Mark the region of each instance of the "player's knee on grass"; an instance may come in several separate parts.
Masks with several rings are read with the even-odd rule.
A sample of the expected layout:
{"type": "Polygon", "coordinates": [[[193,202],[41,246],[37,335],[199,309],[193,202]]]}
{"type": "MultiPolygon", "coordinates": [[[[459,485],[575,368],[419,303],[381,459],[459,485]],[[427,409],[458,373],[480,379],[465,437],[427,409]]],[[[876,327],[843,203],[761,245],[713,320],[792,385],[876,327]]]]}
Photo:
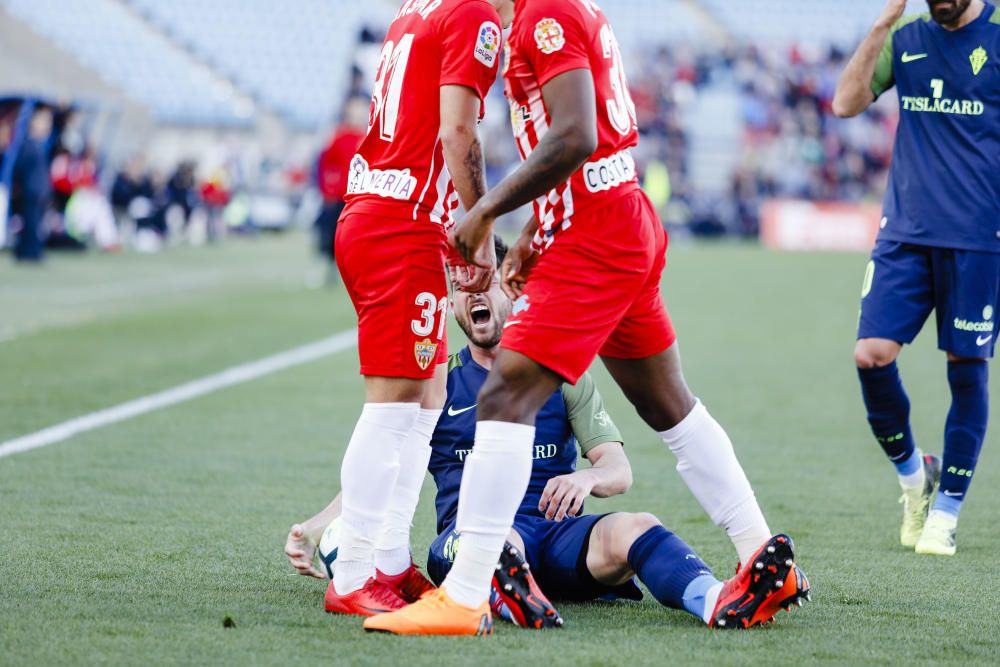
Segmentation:
{"type": "Polygon", "coordinates": [[[858,340],[855,347],[854,355],[856,366],[861,369],[867,369],[886,366],[894,362],[899,354],[901,347],[899,343],[890,340],[870,338],[858,340]]]}
{"type": "Polygon", "coordinates": [[[591,535],[587,559],[587,566],[594,578],[607,585],[618,585],[628,580],[633,574],[628,561],[629,552],[637,539],[652,528],[663,525],[658,518],[648,513],[614,513],[599,521],[591,535]]]}

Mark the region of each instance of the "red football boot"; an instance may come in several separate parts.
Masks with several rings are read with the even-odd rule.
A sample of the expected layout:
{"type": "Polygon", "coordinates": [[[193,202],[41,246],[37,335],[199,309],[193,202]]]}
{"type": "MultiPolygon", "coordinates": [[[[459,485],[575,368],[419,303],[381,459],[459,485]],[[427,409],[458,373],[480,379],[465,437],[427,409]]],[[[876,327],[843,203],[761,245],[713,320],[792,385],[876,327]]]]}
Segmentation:
{"type": "Polygon", "coordinates": [[[500,603],[505,604],[513,623],[520,627],[534,629],[563,627],[563,620],[556,609],[541,590],[531,573],[529,566],[517,548],[507,541],[497,564],[492,584],[499,599],[495,608],[500,609],[500,603]]]}
{"type": "Polygon", "coordinates": [[[376,570],[376,580],[392,589],[398,596],[408,603],[416,602],[427,592],[435,590],[436,586],[422,573],[417,565],[411,562],[410,566],[400,574],[394,575],[388,575],[376,570]]]}
{"type": "Polygon", "coordinates": [[[329,583],[324,600],[326,612],[333,613],[366,616],[371,616],[394,611],[405,607],[408,603],[403,599],[391,588],[373,578],[369,578],[362,588],[342,596],[336,592],[333,580],[329,583]]]}
{"type": "Polygon", "coordinates": [[[810,584],[804,573],[795,565],[792,539],[786,535],[781,534],[771,537],[738,572],[733,578],[724,582],[709,626],[731,629],[743,629],[771,621],[778,611],[810,599],[810,584]]]}

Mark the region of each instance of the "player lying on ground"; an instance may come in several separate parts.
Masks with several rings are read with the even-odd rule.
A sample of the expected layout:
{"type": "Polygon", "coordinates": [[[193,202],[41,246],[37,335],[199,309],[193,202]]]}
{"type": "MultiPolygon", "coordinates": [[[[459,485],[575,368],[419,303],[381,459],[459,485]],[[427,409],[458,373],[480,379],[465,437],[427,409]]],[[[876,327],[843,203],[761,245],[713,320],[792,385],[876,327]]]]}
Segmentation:
{"type": "MultiPolygon", "coordinates": [[[[791,560],[791,541],[785,536],[775,536],[737,576],[725,583],[718,581],[692,548],[668,530],[651,514],[618,512],[602,515],[581,515],[586,496],[608,497],[626,492],[632,483],[632,472],[618,433],[590,376],[585,373],[575,385],[563,384],[545,403],[537,415],[531,477],[508,537],[510,544],[502,552],[494,580],[493,608],[523,627],[550,627],[561,622],[546,598],[585,600],[611,597],[642,598],[632,578],[637,575],[658,601],[667,606],[688,611],[712,626],[741,628],[768,621],[779,610],[808,595],[808,582],[791,560]],[[576,445],[592,465],[576,471],[576,445]],[[537,587],[519,558],[523,552],[537,587]]],[[[455,316],[470,344],[451,358],[445,410],[431,439],[432,452],[429,468],[436,482],[437,537],[429,549],[428,570],[435,582],[441,583],[461,549],[456,519],[463,468],[474,443],[476,398],[498,354],[501,335],[511,311],[511,301],[501,290],[498,279],[488,293],[472,295],[456,290],[453,303],[455,316]]],[[[291,531],[285,552],[300,573],[322,576],[311,564],[320,533],[337,515],[337,501],[326,510],[291,531]]],[[[480,631],[487,632],[491,624],[488,612],[480,615],[480,631]]],[[[496,255],[501,259],[506,250],[499,245],[496,255]]]]}
{"type": "Polygon", "coordinates": [[[900,117],[880,231],[864,281],[855,356],[869,422],[876,439],[896,468],[904,494],[900,543],[922,554],[953,555],[958,515],[968,491],[986,433],[989,409],[987,360],[994,355],[1000,300],[1000,121],[1000,10],[980,0],[928,0],[930,13],[902,18],[906,0],[890,0],[877,22],[847,66],[839,82],[834,101],[834,112],[844,117],[860,114],[882,93],[895,85],[899,91],[900,117]],[[939,349],[947,353],[947,377],[952,399],[944,430],[943,461],[917,449],[909,421],[910,403],[895,362],[903,345],[913,341],[933,309],[936,313],[939,349]]]}
{"type": "MultiPolygon", "coordinates": [[[[443,404],[446,354],[447,277],[443,268],[447,254],[446,227],[459,200],[469,209],[485,191],[484,166],[477,127],[485,109],[483,101],[496,76],[502,37],[497,7],[502,0],[407,0],[389,27],[378,65],[367,134],[351,162],[345,208],[337,225],[336,252],[343,281],[358,315],[360,371],[365,378],[365,402],[342,463],[343,531],[340,561],[327,606],[342,613],[385,611],[406,604],[376,573],[393,576],[413,576],[409,545],[409,529],[430,454],[429,440],[443,404]]],[[[495,268],[491,245],[477,261],[486,270],[465,272],[463,288],[475,290],[487,289],[495,268]]]]}
{"type": "Polygon", "coordinates": [[[724,527],[745,564],[771,534],[727,434],[689,390],[683,376],[676,336],[660,295],[660,278],[665,265],[666,233],[650,203],[639,187],[631,149],[638,141],[636,119],[618,43],[604,13],[590,0],[516,0],[504,74],[516,138],[524,163],[481,199],[455,228],[453,244],[470,261],[492,240],[493,219],[532,201],[537,214],[509,255],[505,280],[518,296],[497,357],[479,395],[475,448],[467,459],[457,520],[463,546],[439,593],[402,610],[365,621],[365,629],[426,634],[452,633],[464,613],[466,633],[475,633],[488,599],[491,575],[531,476],[536,414],[564,382],[575,383],[598,355],[645,422],[657,431],[678,460],[677,471],[714,522],[724,527]]]}

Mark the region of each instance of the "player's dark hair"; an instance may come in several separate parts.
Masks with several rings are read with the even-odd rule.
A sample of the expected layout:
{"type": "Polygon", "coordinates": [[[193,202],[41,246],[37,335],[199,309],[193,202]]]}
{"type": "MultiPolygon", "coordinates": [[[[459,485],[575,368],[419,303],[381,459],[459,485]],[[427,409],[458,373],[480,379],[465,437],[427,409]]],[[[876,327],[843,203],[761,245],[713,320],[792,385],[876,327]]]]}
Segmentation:
{"type": "Polygon", "coordinates": [[[498,234],[494,234],[494,242],[497,261],[498,268],[503,262],[509,248],[503,240],[498,234]]]}

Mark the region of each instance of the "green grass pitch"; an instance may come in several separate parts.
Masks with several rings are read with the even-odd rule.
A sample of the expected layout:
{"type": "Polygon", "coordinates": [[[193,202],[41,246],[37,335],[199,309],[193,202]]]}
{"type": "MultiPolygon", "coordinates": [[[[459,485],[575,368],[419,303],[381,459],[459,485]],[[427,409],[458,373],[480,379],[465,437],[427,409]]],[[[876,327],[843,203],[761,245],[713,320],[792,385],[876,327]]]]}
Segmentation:
{"type": "MultiPolygon", "coordinates": [[[[669,254],[665,293],[680,336],[688,380],[731,435],[772,527],[796,538],[800,564],[812,578],[814,602],[765,629],[742,633],[711,632],[681,612],[663,609],[649,597],[642,603],[562,604],[566,629],[538,634],[500,624],[494,637],[478,640],[365,636],[357,620],[322,613],[323,583],[293,576],[281,550],[289,524],[323,505],[339,488],[339,461],[362,400],[354,350],[0,461],[0,664],[405,665],[875,664],[937,662],[997,664],[1000,622],[996,508],[1000,505],[1000,459],[992,431],[960,524],[958,556],[950,560],[916,556],[897,545],[898,493],[891,469],[867,431],[851,357],[859,288],[866,260],[862,255],[778,254],[750,246],[676,246],[669,254]]],[[[305,289],[302,278],[310,266],[303,238],[290,236],[211,248],[175,250],[155,257],[56,257],[42,270],[0,265],[0,442],[352,327],[354,314],[342,289],[305,289]]],[[[627,441],[636,483],[626,496],[588,503],[588,511],[649,510],[696,547],[721,576],[730,576],[736,557],[722,531],[712,526],[683,485],[663,444],[645,428],[597,365],[595,373],[627,441]]],[[[900,362],[912,401],[915,433],[924,449],[938,452],[948,400],[944,362],[930,326],[900,362]]],[[[432,484],[427,480],[413,538],[419,562],[433,534],[432,484]]]]}

